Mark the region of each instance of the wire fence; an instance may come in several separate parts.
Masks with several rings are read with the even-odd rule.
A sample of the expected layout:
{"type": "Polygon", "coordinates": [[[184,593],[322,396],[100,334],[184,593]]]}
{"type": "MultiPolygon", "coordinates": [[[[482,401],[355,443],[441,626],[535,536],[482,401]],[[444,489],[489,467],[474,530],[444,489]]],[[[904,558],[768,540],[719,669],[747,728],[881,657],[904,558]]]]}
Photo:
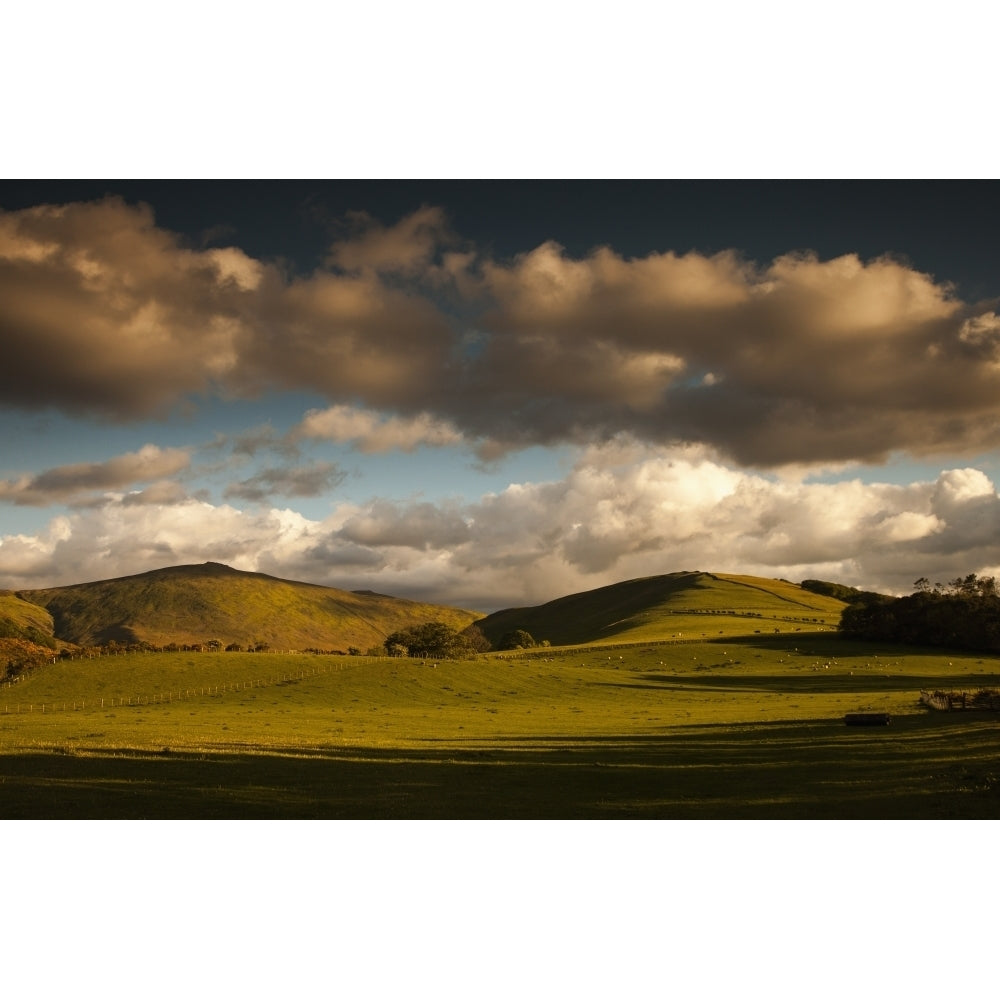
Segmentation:
{"type": "MultiPolygon", "coordinates": [[[[392,661],[391,657],[351,656],[341,658],[344,662],[321,664],[309,669],[276,673],[266,677],[185,687],[162,692],[105,695],[76,700],[38,701],[4,701],[2,715],[27,715],[96,710],[166,705],[287,684],[341,671],[348,666],[392,661]]],[[[2,688],[9,690],[23,679],[17,677],[4,683],[2,688]]]]}

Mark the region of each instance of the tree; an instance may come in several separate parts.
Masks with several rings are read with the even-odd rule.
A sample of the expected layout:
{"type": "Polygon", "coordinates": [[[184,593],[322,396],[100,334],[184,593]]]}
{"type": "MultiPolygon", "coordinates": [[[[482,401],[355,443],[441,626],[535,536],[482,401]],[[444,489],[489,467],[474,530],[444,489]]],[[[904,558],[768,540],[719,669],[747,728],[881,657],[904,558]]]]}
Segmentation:
{"type": "Polygon", "coordinates": [[[385,639],[384,644],[387,653],[392,656],[407,655],[411,657],[432,658],[454,658],[472,652],[469,643],[450,626],[441,622],[429,622],[394,632],[385,639]]]}
{"type": "Polygon", "coordinates": [[[516,629],[505,634],[500,640],[497,646],[498,650],[508,650],[532,648],[536,646],[536,642],[529,632],[523,629],[516,629]]]}
{"type": "Polygon", "coordinates": [[[492,645],[481,628],[477,624],[473,623],[467,627],[462,631],[461,636],[467,643],[472,650],[478,653],[484,653],[492,650],[492,645]]]}

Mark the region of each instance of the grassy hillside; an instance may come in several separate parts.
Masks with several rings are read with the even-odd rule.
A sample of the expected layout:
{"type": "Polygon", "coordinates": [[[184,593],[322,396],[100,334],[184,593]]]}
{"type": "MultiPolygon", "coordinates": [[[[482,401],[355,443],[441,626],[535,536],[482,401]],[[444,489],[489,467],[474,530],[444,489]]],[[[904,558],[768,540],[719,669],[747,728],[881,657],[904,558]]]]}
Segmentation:
{"type": "MultiPolygon", "coordinates": [[[[136,653],[49,661],[0,685],[0,815],[10,818],[346,818],[738,818],[1000,818],[1000,786],[996,764],[996,711],[930,711],[922,691],[976,692],[1000,688],[1000,657],[845,639],[832,630],[842,604],[783,581],[702,573],[681,573],[618,584],[541,606],[491,615],[490,631],[524,626],[540,637],[574,644],[448,661],[268,653],[136,653]],[[856,712],[888,713],[892,725],[874,728],[846,726],[844,716],[856,712]]],[[[262,621],[265,608],[283,607],[285,616],[333,613],[328,602],[386,602],[442,617],[442,610],[209,567],[187,568],[51,592],[82,609],[103,601],[108,616],[147,587],[191,615],[195,594],[212,610],[225,595],[227,613],[262,621]]],[[[153,601],[149,617],[164,613],[153,601]]]]}
{"type": "Polygon", "coordinates": [[[51,615],[45,608],[24,600],[11,591],[0,591],[0,638],[24,640],[37,644],[51,647],[55,647],[53,620],[51,615]]]}
{"type": "Polygon", "coordinates": [[[670,638],[698,639],[716,635],[735,635],[837,626],[844,604],[839,600],[804,590],[790,582],[753,577],[699,572],[683,572],[628,581],[552,601],[536,607],[508,609],[492,614],[476,623],[495,645],[508,632],[524,628],[538,641],[548,640],[555,645],[601,642],[642,642],[670,638]]]}
{"type": "Polygon", "coordinates": [[[155,645],[196,643],[212,640],[243,645],[262,643],[281,649],[365,649],[378,644],[392,631],[435,619],[461,630],[480,616],[474,612],[427,604],[365,592],[353,592],[279,579],[263,574],[238,571],[214,562],[201,565],[172,567],[123,578],[42,590],[22,591],[13,599],[34,604],[40,617],[50,613],[56,637],[80,645],[104,644],[112,640],[124,643],[145,641],[155,645]]]}

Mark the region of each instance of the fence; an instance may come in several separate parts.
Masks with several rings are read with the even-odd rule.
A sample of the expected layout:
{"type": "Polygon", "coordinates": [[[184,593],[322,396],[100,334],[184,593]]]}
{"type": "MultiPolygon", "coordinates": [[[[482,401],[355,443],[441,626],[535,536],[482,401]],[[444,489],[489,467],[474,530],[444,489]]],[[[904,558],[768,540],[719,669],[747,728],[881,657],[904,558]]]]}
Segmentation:
{"type": "MultiPolygon", "coordinates": [[[[115,695],[76,701],[36,702],[4,702],[2,715],[28,715],[113,708],[154,706],[239,692],[290,683],[343,670],[345,666],[361,663],[377,663],[390,661],[390,657],[344,656],[336,659],[345,661],[332,664],[323,664],[312,669],[280,673],[266,678],[256,678],[242,681],[205,685],[149,694],[115,695]]],[[[3,685],[7,690],[20,681],[20,677],[3,685]]]]}
{"type": "Polygon", "coordinates": [[[930,709],[952,711],[957,709],[964,710],[977,710],[1000,711],[1000,690],[992,689],[980,689],[974,692],[960,691],[947,691],[937,690],[932,693],[925,691],[920,691],[920,702],[930,709]]]}

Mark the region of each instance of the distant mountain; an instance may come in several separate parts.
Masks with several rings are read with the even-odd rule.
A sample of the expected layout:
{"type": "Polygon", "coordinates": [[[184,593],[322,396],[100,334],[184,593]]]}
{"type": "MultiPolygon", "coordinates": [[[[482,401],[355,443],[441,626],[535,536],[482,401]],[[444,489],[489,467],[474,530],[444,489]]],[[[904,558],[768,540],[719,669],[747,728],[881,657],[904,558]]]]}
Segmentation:
{"type": "Polygon", "coordinates": [[[81,645],[148,641],[154,645],[202,643],[215,639],[225,645],[266,643],[274,649],[367,649],[382,642],[391,632],[428,621],[443,621],[459,631],[482,616],[476,612],[423,603],[366,592],[352,592],[232,569],[224,565],[211,562],[199,565],[176,566],[122,578],[48,589],[19,591],[7,599],[13,609],[25,617],[24,606],[33,607],[39,622],[51,614],[51,629],[56,638],[81,645]]]}
{"type": "Polygon", "coordinates": [[[651,641],[679,636],[692,638],[723,631],[728,634],[836,626],[845,603],[834,598],[808,591],[788,581],[701,572],[682,572],[627,581],[586,592],[569,595],[539,606],[501,610],[474,623],[496,648],[505,636],[519,629],[527,632],[537,641],[549,640],[554,646],[605,641],[651,641]]]}

